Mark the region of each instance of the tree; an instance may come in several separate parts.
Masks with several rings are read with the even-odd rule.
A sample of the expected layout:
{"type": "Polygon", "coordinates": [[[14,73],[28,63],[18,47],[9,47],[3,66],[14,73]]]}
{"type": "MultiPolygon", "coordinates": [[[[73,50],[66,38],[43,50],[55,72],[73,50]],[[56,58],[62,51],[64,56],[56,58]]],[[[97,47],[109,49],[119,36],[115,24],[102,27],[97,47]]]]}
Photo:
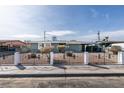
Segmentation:
{"type": "Polygon", "coordinates": [[[50,61],[50,53],[54,47],[52,46],[48,46],[46,47],[41,48],[40,52],[43,54],[45,54],[50,61]]]}
{"type": "Polygon", "coordinates": [[[42,54],[47,54],[51,52],[54,47],[53,46],[49,47],[51,46],[47,47],[40,48],[42,49],[40,50],[42,54]]]}

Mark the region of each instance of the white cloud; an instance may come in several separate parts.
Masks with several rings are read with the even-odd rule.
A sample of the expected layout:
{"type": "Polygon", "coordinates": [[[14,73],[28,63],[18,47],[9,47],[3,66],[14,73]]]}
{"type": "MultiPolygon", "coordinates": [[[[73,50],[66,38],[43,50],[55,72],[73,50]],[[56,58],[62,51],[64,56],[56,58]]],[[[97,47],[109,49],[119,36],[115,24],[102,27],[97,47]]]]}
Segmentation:
{"type": "Polygon", "coordinates": [[[98,16],[98,13],[95,9],[91,8],[90,10],[92,14],[92,18],[93,16],[94,18],[98,16]]]}
{"type": "Polygon", "coordinates": [[[96,9],[92,8],[90,8],[91,14],[92,12],[91,16],[94,18],[101,17],[102,18],[106,18],[104,19],[108,20],[110,19],[110,15],[107,13],[99,13],[96,9]]]}
{"type": "Polygon", "coordinates": [[[41,38],[41,36],[32,34],[23,34],[21,35],[14,35],[11,37],[18,38],[41,38]]]}
{"type": "MultiPolygon", "coordinates": [[[[112,40],[124,40],[124,30],[118,30],[114,31],[110,31],[102,32],[100,34],[102,40],[105,36],[109,36],[109,39],[112,40]]],[[[87,41],[93,41],[97,40],[97,32],[96,34],[92,34],[81,36],[78,38],[77,37],[78,40],[87,41]]]]}
{"type": "MultiPolygon", "coordinates": [[[[12,36],[14,35],[25,34],[29,34],[27,33],[33,34],[38,33],[39,29],[39,27],[41,31],[41,28],[36,25],[34,24],[38,23],[34,21],[38,19],[39,18],[35,17],[37,13],[38,12],[33,10],[35,10],[35,7],[31,6],[33,7],[27,6],[29,7],[25,6],[0,6],[0,35],[3,36],[5,36],[6,39],[7,34],[8,36],[12,35],[12,36]]],[[[41,14],[40,12],[41,16],[43,11],[44,11],[44,8],[42,8],[44,7],[40,8],[40,9],[41,14]]],[[[7,37],[7,39],[8,38],[10,37],[7,37]]],[[[1,40],[1,37],[0,38],[1,40]]]]}
{"type": "Polygon", "coordinates": [[[75,32],[68,30],[59,30],[61,31],[55,30],[57,31],[53,31],[47,32],[48,35],[55,36],[62,36],[74,34],[75,32]]]}

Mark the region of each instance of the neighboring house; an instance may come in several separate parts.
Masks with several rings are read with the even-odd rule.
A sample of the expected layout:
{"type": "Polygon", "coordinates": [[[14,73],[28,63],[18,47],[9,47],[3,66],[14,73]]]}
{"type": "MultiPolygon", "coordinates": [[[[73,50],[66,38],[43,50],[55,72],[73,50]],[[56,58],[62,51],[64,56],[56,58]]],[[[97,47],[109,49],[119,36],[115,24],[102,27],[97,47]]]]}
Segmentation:
{"type": "MultiPolygon", "coordinates": [[[[124,41],[102,41],[101,40],[100,45],[105,47],[105,51],[107,52],[111,52],[115,54],[117,54],[119,50],[120,51],[124,51],[124,41]]],[[[103,50],[104,50],[104,49],[103,48],[103,50]]]]}
{"type": "Polygon", "coordinates": [[[124,43],[117,43],[110,45],[113,46],[119,46],[123,52],[124,50],[124,43]]]}
{"type": "Polygon", "coordinates": [[[28,47],[31,45],[28,43],[23,42],[19,40],[0,40],[0,52],[9,51],[20,51],[24,49],[22,48],[28,47]]]}

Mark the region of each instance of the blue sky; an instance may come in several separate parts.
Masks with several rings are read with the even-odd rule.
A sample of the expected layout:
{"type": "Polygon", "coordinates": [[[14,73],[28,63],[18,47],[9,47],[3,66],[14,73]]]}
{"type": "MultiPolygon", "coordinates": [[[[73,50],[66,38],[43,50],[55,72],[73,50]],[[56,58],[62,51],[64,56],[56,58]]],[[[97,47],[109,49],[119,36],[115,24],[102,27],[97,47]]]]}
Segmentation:
{"type": "Polygon", "coordinates": [[[81,6],[77,5],[71,6],[64,6],[66,5],[60,6],[48,6],[38,5],[40,6],[34,5],[36,6],[0,6],[0,39],[11,39],[30,40],[42,40],[43,38],[43,30],[47,31],[47,39],[51,39],[52,36],[57,36],[58,39],[69,40],[75,40],[89,41],[93,41],[97,40],[97,31],[101,31],[101,38],[104,38],[104,36],[109,36],[111,41],[112,40],[124,40],[124,6],[87,6],[83,5],[81,6]]]}

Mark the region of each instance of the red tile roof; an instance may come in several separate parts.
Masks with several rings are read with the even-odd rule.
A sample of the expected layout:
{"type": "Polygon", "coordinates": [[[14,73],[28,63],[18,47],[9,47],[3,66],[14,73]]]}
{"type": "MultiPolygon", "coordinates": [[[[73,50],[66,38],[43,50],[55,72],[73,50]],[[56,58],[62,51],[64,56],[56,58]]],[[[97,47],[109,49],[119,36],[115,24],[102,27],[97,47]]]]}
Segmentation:
{"type": "Polygon", "coordinates": [[[0,44],[5,45],[12,47],[18,47],[25,46],[29,46],[30,44],[31,43],[26,43],[22,41],[18,40],[0,40],[0,44]]]}

